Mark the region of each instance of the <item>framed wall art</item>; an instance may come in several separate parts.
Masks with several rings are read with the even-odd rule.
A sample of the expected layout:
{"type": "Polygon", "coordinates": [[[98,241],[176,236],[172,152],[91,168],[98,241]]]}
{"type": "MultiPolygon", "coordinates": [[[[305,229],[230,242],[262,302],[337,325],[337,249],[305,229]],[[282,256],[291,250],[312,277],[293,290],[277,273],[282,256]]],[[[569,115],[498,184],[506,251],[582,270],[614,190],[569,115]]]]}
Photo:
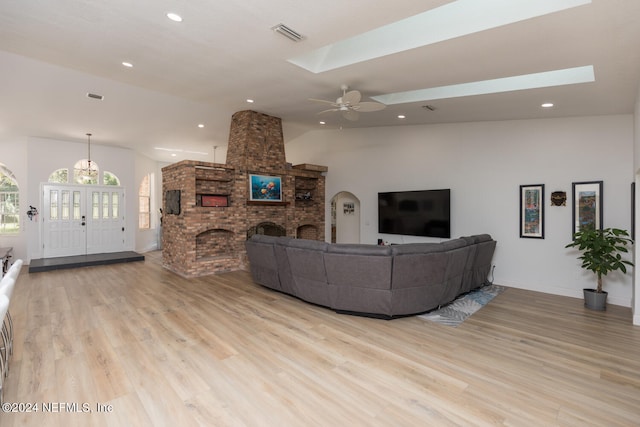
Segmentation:
{"type": "Polygon", "coordinates": [[[537,184],[535,185],[520,185],[520,238],[535,238],[544,239],[544,184],[537,184]]]}
{"type": "Polygon", "coordinates": [[[250,201],[281,202],[282,200],[282,193],[281,178],[277,176],[272,176],[252,174],[249,175],[250,195],[250,201]]]}
{"type": "Polygon", "coordinates": [[[227,195],[201,195],[201,207],[227,207],[229,204],[229,200],[227,195]]]}
{"type": "Polygon", "coordinates": [[[603,181],[593,181],[591,182],[574,182],[572,185],[573,207],[573,222],[572,235],[581,230],[589,228],[602,229],[603,225],[603,181]]]}

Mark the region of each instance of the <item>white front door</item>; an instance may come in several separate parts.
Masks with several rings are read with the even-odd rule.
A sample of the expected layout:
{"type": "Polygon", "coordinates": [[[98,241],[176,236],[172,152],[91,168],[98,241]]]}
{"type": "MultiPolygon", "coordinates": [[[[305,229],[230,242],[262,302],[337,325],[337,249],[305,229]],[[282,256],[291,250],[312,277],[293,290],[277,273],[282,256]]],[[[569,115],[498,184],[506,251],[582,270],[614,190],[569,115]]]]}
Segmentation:
{"type": "Polygon", "coordinates": [[[108,186],[66,185],[56,184],[43,184],[43,254],[44,258],[124,251],[125,246],[124,189],[120,187],[108,186]]]}

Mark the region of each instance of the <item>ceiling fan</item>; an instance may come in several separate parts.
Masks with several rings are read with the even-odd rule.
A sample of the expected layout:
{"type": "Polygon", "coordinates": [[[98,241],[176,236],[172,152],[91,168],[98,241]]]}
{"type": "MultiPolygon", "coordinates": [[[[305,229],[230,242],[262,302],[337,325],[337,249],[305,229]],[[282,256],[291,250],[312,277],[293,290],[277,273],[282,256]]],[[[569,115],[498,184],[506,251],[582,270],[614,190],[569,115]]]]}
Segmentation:
{"type": "Polygon", "coordinates": [[[348,86],[346,85],[340,85],[343,92],[341,97],[337,98],[335,102],[319,99],[309,98],[310,101],[318,102],[331,105],[333,108],[321,111],[317,114],[321,114],[329,112],[341,112],[343,117],[348,120],[353,121],[358,120],[360,112],[369,112],[378,111],[386,108],[386,105],[378,102],[361,102],[361,92],[354,90],[347,92],[348,86]]]}

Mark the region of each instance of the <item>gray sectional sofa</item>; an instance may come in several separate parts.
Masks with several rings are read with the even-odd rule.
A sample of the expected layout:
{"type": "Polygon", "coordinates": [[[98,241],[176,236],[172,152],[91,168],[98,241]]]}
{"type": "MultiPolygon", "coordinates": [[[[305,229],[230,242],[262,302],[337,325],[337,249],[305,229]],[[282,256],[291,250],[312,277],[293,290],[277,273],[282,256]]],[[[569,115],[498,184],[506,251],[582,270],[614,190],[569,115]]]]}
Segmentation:
{"type": "Polygon", "coordinates": [[[486,284],[496,243],[487,233],[436,243],[419,243],[384,246],[360,244],[331,244],[319,241],[260,235],[255,235],[245,242],[253,280],[263,286],[295,296],[308,302],[331,308],[338,312],[385,318],[401,317],[425,312],[451,302],[458,296],[486,284]]]}

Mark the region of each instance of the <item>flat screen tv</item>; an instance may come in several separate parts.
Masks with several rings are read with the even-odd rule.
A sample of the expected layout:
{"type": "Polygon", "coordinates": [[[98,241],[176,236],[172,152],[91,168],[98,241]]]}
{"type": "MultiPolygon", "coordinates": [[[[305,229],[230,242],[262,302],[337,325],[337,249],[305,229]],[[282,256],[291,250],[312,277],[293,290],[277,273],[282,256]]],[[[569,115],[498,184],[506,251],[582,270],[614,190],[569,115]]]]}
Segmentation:
{"type": "Polygon", "coordinates": [[[403,191],[378,193],[378,233],[446,238],[450,238],[450,189],[443,189],[439,190],[403,191]]]}

